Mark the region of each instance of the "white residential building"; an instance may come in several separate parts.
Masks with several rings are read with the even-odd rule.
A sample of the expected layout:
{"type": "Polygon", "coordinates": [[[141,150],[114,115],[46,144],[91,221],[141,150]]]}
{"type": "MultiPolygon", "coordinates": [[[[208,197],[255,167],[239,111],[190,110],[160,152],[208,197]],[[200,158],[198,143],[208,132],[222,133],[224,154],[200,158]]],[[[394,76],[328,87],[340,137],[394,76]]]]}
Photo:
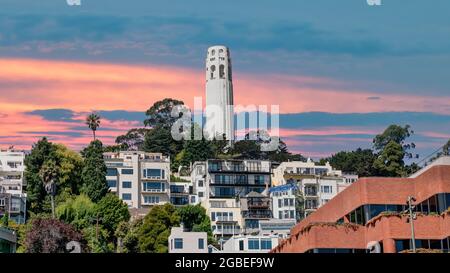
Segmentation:
{"type": "Polygon", "coordinates": [[[278,246],[280,238],[276,235],[238,235],[232,237],[226,241],[223,245],[222,253],[268,253],[272,249],[278,246]]]}
{"type": "Polygon", "coordinates": [[[170,189],[169,185],[170,177],[170,159],[160,153],[149,153],[138,151],[122,151],[116,153],[114,152],[104,153],[104,157],[107,168],[107,181],[111,191],[117,194],[124,202],[128,204],[130,208],[139,209],[147,209],[155,205],[161,205],[170,202],[170,189]]]}
{"type": "Polygon", "coordinates": [[[258,226],[258,218],[252,218],[247,220],[246,217],[258,216],[242,206],[242,200],[246,200],[246,196],[251,192],[260,194],[267,191],[271,184],[271,166],[269,161],[249,160],[222,160],[214,159],[201,162],[195,162],[192,167],[191,172],[191,178],[193,185],[193,191],[198,197],[198,202],[207,210],[207,214],[210,216],[213,233],[217,238],[228,238],[234,234],[239,234],[247,228],[247,225],[251,224],[253,228],[258,226]]]}
{"type": "Polygon", "coordinates": [[[21,195],[23,192],[23,188],[25,185],[24,175],[25,167],[24,165],[25,153],[21,151],[7,150],[2,150],[0,153],[0,186],[8,193],[16,195],[21,195]]]}
{"type": "Polygon", "coordinates": [[[168,239],[169,253],[208,253],[207,234],[206,232],[185,232],[183,226],[180,227],[173,227],[170,235],[168,239]]]}
{"type": "Polygon", "coordinates": [[[274,184],[279,185],[270,189],[270,194],[273,200],[273,213],[275,218],[282,219],[294,220],[298,221],[314,211],[318,208],[323,205],[358,179],[356,175],[343,175],[341,171],[333,169],[329,163],[323,166],[317,165],[309,159],[307,162],[296,161],[292,162],[283,162],[274,170],[272,179],[274,184]],[[300,207],[297,202],[304,202],[300,207]],[[301,206],[303,211],[299,211],[301,206]]]}
{"type": "Polygon", "coordinates": [[[22,191],[26,185],[26,182],[24,178],[25,167],[24,163],[25,153],[22,151],[9,150],[0,150],[0,218],[5,214],[12,220],[18,223],[25,223],[26,219],[26,194],[22,191]]]}

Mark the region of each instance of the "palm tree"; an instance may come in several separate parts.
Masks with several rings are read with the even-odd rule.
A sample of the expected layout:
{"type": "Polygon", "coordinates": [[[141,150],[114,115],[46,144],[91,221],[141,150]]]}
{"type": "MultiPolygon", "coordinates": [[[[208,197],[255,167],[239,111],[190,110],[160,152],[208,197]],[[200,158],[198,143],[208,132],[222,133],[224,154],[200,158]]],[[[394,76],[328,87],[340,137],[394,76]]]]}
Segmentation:
{"type": "Polygon", "coordinates": [[[102,118],[97,114],[93,113],[86,118],[86,124],[93,132],[93,136],[95,141],[96,139],[96,135],[95,133],[98,127],[99,129],[101,121],[100,119],[102,118]]]}

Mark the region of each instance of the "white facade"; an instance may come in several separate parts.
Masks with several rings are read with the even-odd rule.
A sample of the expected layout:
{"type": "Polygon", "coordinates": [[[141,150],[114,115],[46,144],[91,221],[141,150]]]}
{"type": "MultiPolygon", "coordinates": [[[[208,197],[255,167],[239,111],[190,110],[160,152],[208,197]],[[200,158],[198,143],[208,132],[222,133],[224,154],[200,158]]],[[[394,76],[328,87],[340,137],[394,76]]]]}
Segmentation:
{"type": "Polygon", "coordinates": [[[246,220],[244,216],[245,210],[242,206],[241,201],[251,192],[255,192],[262,193],[271,186],[271,166],[269,161],[251,160],[226,160],[212,159],[204,162],[195,162],[192,167],[191,174],[191,180],[193,184],[193,191],[198,197],[198,202],[206,209],[207,213],[211,219],[211,224],[214,235],[218,238],[227,238],[233,235],[242,233],[246,227],[246,220]]]}
{"type": "Polygon", "coordinates": [[[183,227],[173,227],[170,235],[168,239],[169,253],[208,253],[207,236],[207,232],[185,232],[183,227]]]}
{"type": "Polygon", "coordinates": [[[329,163],[323,166],[317,165],[309,159],[307,162],[295,161],[281,163],[273,172],[272,180],[277,186],[270,189],[272,200],[273,198],[273,212],[274,218],[280,219],[299,220],[316,210],[334,197],[359,178],[355,175],[343,175],[341,171],[333,169],[329,163]],[[296,208],[297,199],[296,192],[300,191],[303,197],[304,207],[304,211],[299,211],[296,208]]]}
{"type": "Polygon", "coordinates": [[[170,177],[170,159],[160,153],[149,153],[137,151],[123,151],[116,153],[104,153],[105,162],[108,169],[106,178],[111,191],[117,194],[129,207],[138,209],[143,208],[149,208],[155,205],[161,205],[170,202],[170,189],[169,185],[170,177]]]}
{"type": "Polygon", "coordinates": [[[267,253],[278,245],[279,241],[279,237],[276,235],[260,235],[256,236],[246,235],[247,236],[241,235],[231,237],[231,238],[223,244],[223,253],[267,253]]]}
{"type": "Polygon", "coordinates": [[[21,151],[5,150],[0,151],[0,186],[8,193],[15,195],[22,195],[23,191],[24,181],[24,175],[25,167],[24,165],[25,153],[21,151]]]}
{"type": "Polygon", "coordinates": [[[227,140],[235,140],[234,121],[234,112],[233,107],[234,103],[233,96],[232,71],[230,53],[228,48],[224,46],[213,46],[208,49],[206,60],[206,118],[205,131],[210,139],[218,135],[222,137],[225,134],[227,140]]]}

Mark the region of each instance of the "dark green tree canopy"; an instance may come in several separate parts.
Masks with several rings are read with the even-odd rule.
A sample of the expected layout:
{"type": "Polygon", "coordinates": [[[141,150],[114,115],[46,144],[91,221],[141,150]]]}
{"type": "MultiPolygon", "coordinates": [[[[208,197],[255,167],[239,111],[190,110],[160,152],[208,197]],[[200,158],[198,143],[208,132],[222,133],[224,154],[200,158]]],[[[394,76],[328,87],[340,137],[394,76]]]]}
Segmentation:
{"type": "Polygon", "coordinates": [[[114,233],[118,226],[120,222],[128,222],[130,218],[130,214],[128,209],[128,205],[121,200],[118,196],[112,193],[109,193],[98,202],[95,209],[95,216],[100,218],[103,227],[112,234],[114,233]]]}
{"type": "Polygon", "coordinates": [[[118,136],[115,141],[116,144],[120,146],[123,150],[133,151],[142,150],[144,144],[145,136],[145,135],[151,131],[151,129],[145,128],[135,128],[130,130],[124,135],[118,136]]]}
{"type": "Polygon", "coordinates": [[[144,120],[144,125],[154,128],[157,127],[163,127],[169,130],[173,124],[179,117],[172,117],[171,115],[173,110],[175,106],[180,105],[184,105],[185,102],[168,98],[167,98],[160,101],[158,101],[151,106],[146,112],[147,119],[144,120]]]}
{"type": "Polygon", "coordinates": [[[104,161],[103,156],[103,146],[100,140],[96,140],[91,142],[89,146],[87,147],[81,152],[84,158],[84,167],[82,171],[82,178],[83,184],[82,189],[82,193],[86,194],[93,202],[97,202],[105,196],[109,189],[106,179],[107,168],[104,161]]]}
{"type": "Polygon", "coordinates": [[[168,237],[170,236],[171,228],[180,225],[180,218],[174,206],[170,204],[166,204],[161,206],[154,206],[145,217],[143,223],[138,232],[139,244],[139,250],[143,253],[168,253],[168,237]]]}

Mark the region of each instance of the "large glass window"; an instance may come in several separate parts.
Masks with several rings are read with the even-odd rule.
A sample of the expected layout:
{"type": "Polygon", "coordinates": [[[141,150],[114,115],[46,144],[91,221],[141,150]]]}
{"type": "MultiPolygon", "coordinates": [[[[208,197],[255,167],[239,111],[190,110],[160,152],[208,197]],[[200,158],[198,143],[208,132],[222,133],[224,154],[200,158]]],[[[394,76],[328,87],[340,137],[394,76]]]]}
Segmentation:
{"type": "Polygon", "coordinates": [[[165,183],[157,182],[144,182],[143,185],[143,191],[146,192],[160,192],[165,191],[165,183]]]}
{"type": "Polygon", "coordinates": [[[259,239],[248,239],[248,249],[251,250],[259,250],[260,248],[260,243],[259,239]]]}
{"type": "Polygon", "coordinates": [[[270,239],[261,239],[261,249],[265,250],[269,250],[272,249],[272,240],[270,239]]]}

